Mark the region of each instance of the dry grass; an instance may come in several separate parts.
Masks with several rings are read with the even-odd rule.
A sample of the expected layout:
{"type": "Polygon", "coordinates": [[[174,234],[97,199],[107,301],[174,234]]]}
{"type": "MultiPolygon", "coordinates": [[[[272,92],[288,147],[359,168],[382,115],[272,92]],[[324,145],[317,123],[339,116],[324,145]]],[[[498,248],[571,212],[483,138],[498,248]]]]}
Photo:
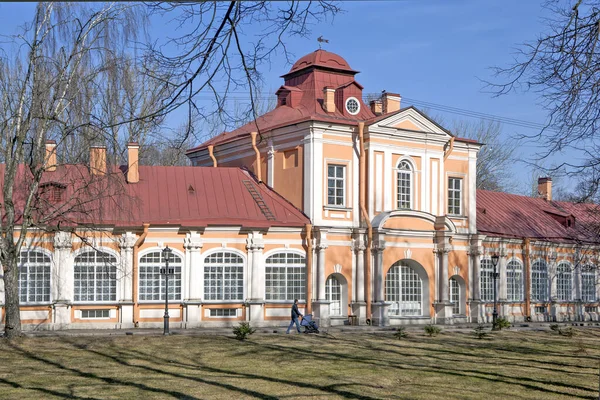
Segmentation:
{"type": "Polygon", "coordinates": [[[472,333],[445,332],[432,339],[422,333],[409,332],[410,338],[399,340],[393,337],[392,332],[375,334],[340,334],[336,337],[297,335],[254,335],[245,343],[226,336],[138,336],[24,338],[11,342],[0,340],[0,398],[13,399],[67,398],[84,399],[157,399],[322,398],[471,399],[527,399],[598,398],[598,371],[600,356],[600,329],[584,329],[574,338],[566,338],[551,332],[499,332],[489,339],[477,340],[472,333]]]}

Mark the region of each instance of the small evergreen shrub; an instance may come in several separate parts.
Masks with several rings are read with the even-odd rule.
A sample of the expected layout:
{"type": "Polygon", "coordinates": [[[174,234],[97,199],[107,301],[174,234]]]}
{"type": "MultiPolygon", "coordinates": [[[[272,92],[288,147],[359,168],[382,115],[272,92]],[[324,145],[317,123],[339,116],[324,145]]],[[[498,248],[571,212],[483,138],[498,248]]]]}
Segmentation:
{"type": "Polygon", "coordinates": [[[560,326],[557,324],[551,324],[550,327],[551,330],[555,332],[559,332],[560,330],[560,326]]]}
{"type": "Polygon", "coordinates": [[[509,322],[507,318],[503,317],[498,317],[495,324],[493,327],[493,330],[499,330],[509,328],[511,327],[511,323],[509,322]]]}
{"type": "Polygon", "coordinates": [[[485,338],[488,334],[489,333],[485,331],[485,327],[484,325],[480,323],[474,328],[474,332],[475,336],[479,339],[481,339],[485,338]]]}
{"type": "Polygon", "coordinates": [[[436,336],[443,330],[439,327],[434,325],[428,324],[430,325],[426,325],[424,328],[425,333],[430,337],[436,336]]]}
{"type": "Polygon", "coordinates": [[[574,327],[564,327],[566,328],[559,329],[559,334],[563,336],[570,337],[572,337],[576,335],[576,331],[572,328],[574,327]]]}
{"type": "Polygon", "coordinates": [[[237,340],[246,340],[249,335],[253,334],[256,330],[257,329],[252,328],[248,322],[241,322],[238,326],[233,328],[233,332],[237,340]]]}
{"type": "Polygon", "coordinates": [[[405,327],[398,327],[394,334],[395,337],[399,339],[407,338],[408,336],[407,332],[405,327]]]}

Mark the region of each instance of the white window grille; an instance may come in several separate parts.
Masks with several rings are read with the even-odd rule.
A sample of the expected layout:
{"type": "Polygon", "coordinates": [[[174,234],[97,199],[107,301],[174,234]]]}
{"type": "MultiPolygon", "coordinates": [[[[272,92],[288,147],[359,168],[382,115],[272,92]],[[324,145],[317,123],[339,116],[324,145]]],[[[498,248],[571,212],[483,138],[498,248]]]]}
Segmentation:
{"type": "Polygon", "coordinates": [[[19,302],[25,304],[50,302],[50,285],[51,263],[50,257],[39,251],[24,251],[20,253],[18,260],[19,272],[19,302]]]}
{"type": "Polygon", "coordinates": [[[490,258],[482,259],[480,263],[480,290],[481,300],[485,302],[494,302],[494,268],[490,258]]]}
{"type": "Polygon", "coordinates": [[[535,262],[532,266],[531,279],[531,300],[538,302],[546,302],[548,299],[548,276],[547,267],[545,262],[540,260],[535,262]]]}
{"type": "Polygon", "coordinates": [[[343,207],[345,204],[345,171],[346,167],[343,165],[328,164],[328,184],[327,188],[328,196],[327,204],[333,206],[338,206],[343,207]]]}
{"type": "MultiPolygon", "coordinates": [[[[141,257],[139,263],[139,301],[165,301],[165,275],[160,273],[161,268],[165,268],[165,261],[161,251],[154,251],[141,257]]],[[[181,300],[182,270],[182,259],[177,255],[172,253],[169,262],[169,269],[173,269],[174,274],[169,277],[169,300],[181,300]]]]}
{"type": "Polygon", "coordinates": [[[572,272],[570,264],[567,262],[560,262],[557,267],[557,297],[559,301],[572,301],[572,272]]]}
{"type": "Polygon", "coordinates": [[[462,178],[452,178],[452,177],[448,179],[448,214],[453,215],[462,215],[462,178]]]}
{"type": "Polygon", "coordinates": [[[582,301],[587,302],[596,302],[596,280],[595,267],[592,265],[587,265],[583,267],[582,274],[582,301]]]}
{"type": "Polygon", "coordinates": [[[411,209],[412,207],[411,197],[412,191],[412,182],[413,172],[410,164],[406,161],[402,161],[398,166],[397,177],[397,209],[411,209]]]}
{"type": "Polygon", "coordinates": [[[301,300],[305,300],[306,296],[306,276],[305,257],[291,252],[280,252],[267,257],[265,270],[266,274],[265,285],[266,283],[265,292],[266,300],[286,300],[291,301],[295,299],[301,300]]]}
{"type": "Polygon", "coordinates": [[[355,115],[359,113],[360,109],[360,104],[358,100],[354,97],[349,97],[346,101],[345,105],[346,109],[351,115],[355,115]]]}
{"type": "Polygon", "coordinates": [[[217,252],[206,257],[204,261],[204,296],[205,300],[224,300],[228,301],[235,300],[243,300],[244,278],[244,263],[242,257],[234,253],[228,252],[217,252]]]}
{"type": "Polygon", "coordinates": [[[110,318],[110,310],[106,309],[83,309],[85,310],[81,310],[81,319],[106,319],[110,318]]]}
{"type": "Polygon", "coordinates": [[[522,265],[519,261],[515,260],[511,260],[507,265],[506,270],[507,278],[506,276],[507,288],[507,301],[515,301],[519,302],[524,300],[524,291],[523,270],[522,265]]]}
{"type": "Polygon", "coordinates": [[[336,277],[330,276],[327,280],[325,285],[326,293],[326,298],[330,303],[329,307],[331,316],[341,316],[342,314],[341,300],[342,292],[342,288],[340,283],[336,277]]]}
{"type": "Polygon", "coordinates": [[[116,257],[107,253],[93,250],[82,253],[75,257],[74,266],[74,300],[84,302],[103,302],[116,300],[116,265],[117,261],[116,257]]]}
{"type": "Polygon", "coordinates": [[[453,277],[450,279],[449,291],[450,289],[450,301],[452,304],[452,309],[453,315],[461,315],[460,292],[460,286],[458,280],[453,277]]]}
{"type": "Polygon", "coordinates": [[[392,302],[389,311],[389,315],[394,316],[419,316],[423,315],[423,296],[422,281],[418,274],[410,267],[405,265],[401,262],[397,262],[391,267],[386,276],[385,287],[385,293],[386,301],[392,302]]]}
{"type": "Polygon", "coordinates": [[[225,318],[237,317],[237,309],[224,309],[220,308],[222,309],[210,309],[210,317],[227,317],[225,318]]]}

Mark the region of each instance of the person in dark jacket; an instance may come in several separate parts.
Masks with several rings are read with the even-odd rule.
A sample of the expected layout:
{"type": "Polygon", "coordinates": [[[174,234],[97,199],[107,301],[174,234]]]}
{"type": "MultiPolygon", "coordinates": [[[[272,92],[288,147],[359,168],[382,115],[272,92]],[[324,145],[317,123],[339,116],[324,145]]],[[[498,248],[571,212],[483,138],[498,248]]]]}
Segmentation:
{"type": "Polygon", "coordinates": [[[297,304],[299,299],[295,299],[293,305],[291,309],[291,321],[286,333],[289,334],[290,330],[293,326],[295,323],[298,333],[301,333],[300,326],[298,319],[300,317],[303,315],[299,312],[297,304]]]}

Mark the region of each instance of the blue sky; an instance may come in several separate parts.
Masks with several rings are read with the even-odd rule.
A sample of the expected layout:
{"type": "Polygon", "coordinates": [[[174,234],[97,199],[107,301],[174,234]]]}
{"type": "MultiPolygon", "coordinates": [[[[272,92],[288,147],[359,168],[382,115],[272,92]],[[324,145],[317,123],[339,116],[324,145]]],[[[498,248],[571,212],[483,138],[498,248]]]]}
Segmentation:
{"type": "MultiPolygon", "coordinates": [[[[385,90],[398,93],[405,98],[423,101],[506,117],[541,123],[545,122],[546,116],[533,93],[516,93],[497,98],[485,92],[481,80],[492,79],[490,67],[509,65],[515,48],[519,43],[535,39],[543,30],[542,17],[544,12],[541,1],[504,0],[500,1],[456,0],[451,1],[406,0],[395,1],[341,2],[344,11],[333,20],[313,27],[310,38],[294,38],[289,40],[289,48],[298,58],[318,48],[317,37],[322,36],[330,41],[322,47],[343,56],[354,69],[362,72],[356,76],[368,94],[385,90]]],[[[10,34],[20,24],[31,19],[35,5],[31,3],[0,3],[0,34],[10,34]]],[[[266,80],[265,90],[273,92],[282,84],[281,75],[289,70],[289,66],[281,56],[262,69],[266,80]]],[[[521,165],[513,168],[521,187],[525,188],[531,174],[521,165]]],[[[535,132],[504,124],[503,133],[507,138],[512,134],[535,132]]],[[[532,156],[533,147],[523,145],[520,150],[524,158],[532,156]]],[[[154,26],[150,32],[159,36],[163,28],[154,26]]],[[[449,121],[460,116],[452,114],[441,114],[449,121]]]]}

